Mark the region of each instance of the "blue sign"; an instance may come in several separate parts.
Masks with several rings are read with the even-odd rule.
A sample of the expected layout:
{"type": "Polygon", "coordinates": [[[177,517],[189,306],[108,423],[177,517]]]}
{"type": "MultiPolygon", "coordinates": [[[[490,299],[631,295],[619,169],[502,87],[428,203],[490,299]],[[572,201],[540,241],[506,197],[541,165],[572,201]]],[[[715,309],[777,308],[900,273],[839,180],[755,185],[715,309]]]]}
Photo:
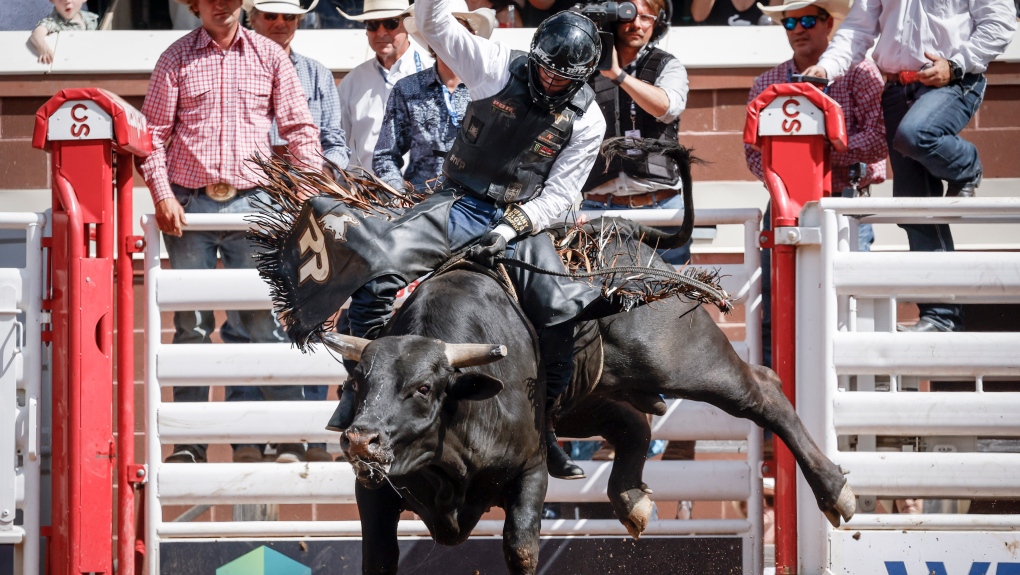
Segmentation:
{"type": "MultiPolygon", "coordinates": [[[[994,570],[990,570],[992,563],[986,562],[972,562],[969,572],[965,575],[1020,575],[1020,563],[997,563],[994,570]]],[[[909,575],[908,571],[904,562],[896,561],[886,561],[885,566],[888,575],[909,575]]],[[[943,562],[926,562],[927,570],[924,575],[964,575],[963,573],[957,574],[949,574],[943,562]]]]}

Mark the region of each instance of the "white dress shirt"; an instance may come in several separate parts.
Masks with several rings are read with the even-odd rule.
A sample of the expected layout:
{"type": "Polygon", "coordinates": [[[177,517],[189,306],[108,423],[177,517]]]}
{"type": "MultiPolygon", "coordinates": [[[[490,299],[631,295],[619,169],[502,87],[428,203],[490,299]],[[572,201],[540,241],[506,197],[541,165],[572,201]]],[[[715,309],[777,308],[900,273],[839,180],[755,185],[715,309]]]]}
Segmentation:
{"type": "MultiPolygon", "coordinates": [[[[500,92],[510,79],[511,49],[502,43],[473,35],[454,18],[448,6],[448,0],[417,0],[415,10],[420,32],[435,52],[462,80],[474,100],[488,98],[500,92]]],[[[572,207],[594,163],[606,129],[606,124],[600,109],[592,103],[586,113],[575,118],[571,138],[556,159],[546,180],[541,195],[520,206],[531,220],[534,229],[541,230],[572,207]]]]}
{"type": "Polygon", "coordinates": [[[386,105],[393,85],[400,79],[433,66],[433,60],[426,51],[410,40],[411,45],[399,59],[387,70],[374,57],[351,70],[339,83],[338,90],[342,109],[341,122],[347,137],[347,145],[351,152],[350,165],[362,167],[371,172],[375,147],[380,133],[386,105]]]}
{"type": "Polygon", "coordinates": [[[924,54],[930,52],[957,63],[967,73],[984,73],[988,64],[1004,51],[1011,41],[1016,28],[1016,9],[1012,0],[856,0],[848,15],[819,62],[830,78],[839,77],[862,58],[879,37],[873,56],[880,69],[886,73],[918,70],[930,61],[924,54]]]}

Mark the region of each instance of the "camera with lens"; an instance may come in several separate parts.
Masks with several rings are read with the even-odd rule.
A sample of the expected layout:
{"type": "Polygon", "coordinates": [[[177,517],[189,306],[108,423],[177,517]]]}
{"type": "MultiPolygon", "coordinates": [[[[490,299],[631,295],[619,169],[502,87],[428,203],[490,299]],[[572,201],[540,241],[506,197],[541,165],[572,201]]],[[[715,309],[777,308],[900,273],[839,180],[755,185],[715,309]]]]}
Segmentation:
{"type": "Polygon", "coordinates": [[[604,2],[584,3],[573,6],[570,10],[581,14],[589,18],[599,26],[600,30],[599,34],[602,47],[601,57],[597,67],[598,70],[609,70],[612,66],[612,57],[615,41],[612,32],[603,29],[605,25],[620,22],[631,22],[636,18],[637,12],[636,6],[631,2],[622,2],[608,1],[604,2]]]}

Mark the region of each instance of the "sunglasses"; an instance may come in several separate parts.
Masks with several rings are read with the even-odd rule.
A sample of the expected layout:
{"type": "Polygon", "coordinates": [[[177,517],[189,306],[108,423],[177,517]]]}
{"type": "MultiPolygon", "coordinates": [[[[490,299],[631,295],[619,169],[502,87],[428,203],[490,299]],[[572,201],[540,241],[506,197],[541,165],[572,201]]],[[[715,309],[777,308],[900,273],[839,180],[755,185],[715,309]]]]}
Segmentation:
{"type": "Polygon", "coordinates": [[[284,21],[291,22],[297,19],[298,15],[294,14],[285,14],[271,13],[261,12],[263,19],[267,21],[276,21],[280,17],[282,17],[284,21]]]}
{"type": "Polygon", "coordinates": [[[387,30],[392,31],[399,27],[401,21],[397,18],[387,18],[389,19],[377,20],[369,20],[365,22],[366,31],[367,30],[371,32],[376,32],[381,26],[387,30]]]}
{"type": "Polygon", "coordinates": [[[786,17],[781,19],[782,24],[787,31],[795,31],[798,21],[804,29],[807,30],[814,28],[819,21],[824,21],[828,19],[828,15],[820,14],[818,15],[806,15],[799,18],[791,17],[786,17]]]}

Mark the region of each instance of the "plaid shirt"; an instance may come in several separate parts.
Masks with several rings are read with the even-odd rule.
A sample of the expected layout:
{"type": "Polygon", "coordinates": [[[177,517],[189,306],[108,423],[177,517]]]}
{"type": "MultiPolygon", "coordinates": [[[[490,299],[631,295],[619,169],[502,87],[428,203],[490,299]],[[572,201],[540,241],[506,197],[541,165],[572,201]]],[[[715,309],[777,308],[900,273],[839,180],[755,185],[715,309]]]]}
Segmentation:
{"type": "MultiPolygon", "coordinates": [[[[848,151],[843,153],[833,152],[831,156],[833,193],[837,194],[850,185],[848,171],[850,165],[857,162],[867,162],[867,175],[860,181],[859,188],[880,183],[886,180],[886,160],[888,153],[885,128],[881,104],[881,97],[884,87],[884,79],[875,64],[869,60],[863,60],[830,86],[828,93],[842,108],[845,118],[848,140],[848,151]]],[[[789,82],[792,74],[800,73],[791,59],[757,77],[749,94],[748,103],[752,101],[769,85],[789,82]]],[[[759,180],[763,179],[760,153],[745,144],[745,152],[748,168],[759,180]]]]}
{"type": "Polygon", "coordinates": [[[319,138],[294,67],[280,47],[271,40],[239,27],[233,43],[222,51],[203,28],[198,28],[171,45],[160,57],[152,74],[142,109],[152,134],[153,152],[139,167],[156,203],[174,196],[169,183],[194,188],[222,182],[242,189],[252,187],[252,173],[245,168],[245,161],[256,152],[270,154],[270,126],[275,118],[292,154],[307,165],[321,166],[319,138]]]}

